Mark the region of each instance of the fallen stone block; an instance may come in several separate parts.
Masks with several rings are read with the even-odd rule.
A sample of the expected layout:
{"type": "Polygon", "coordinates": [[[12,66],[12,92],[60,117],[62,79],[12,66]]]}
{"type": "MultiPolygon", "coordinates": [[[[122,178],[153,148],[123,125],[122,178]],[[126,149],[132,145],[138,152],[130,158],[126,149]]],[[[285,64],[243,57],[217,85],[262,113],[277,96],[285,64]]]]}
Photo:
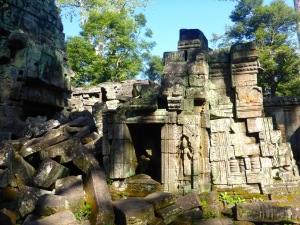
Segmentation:
{"type": "Polygon", "coordinates": [[[84,203],[84,198],[85,196],[83,186],[82,176],[70,176],[56,180],[55,185],[55,194],[58,195],[66,197],[68,200],[71,208],[74,209],[78,208],[80,205],[84,203]]]}
{"type": "Polygon", "coordinates": [[[158,191],[162,191],[163,189],[162,185],[158,182],[154,180],[149,176],[145,174],[138,174],[138,175],[130,177],[125,180],[126,186],[127,186],[125,192],[126,192],[126,196],[131,197],[144,197],[151,193],[158,191]]]}
{"type": "Polygon", "coordinates": [[[235,208],[235,204],[226,204],[222,212],[222,214],[228,217],[230,217],[234,214],[235,208]]]}
{"type": "Polygon", "coordinates": [[[41,187],[45,188],[49,188],[57,179],[65,177],[69,175],[69,169],[51,159],[44,159],[41,164],[33,176],[33,179],[36,184],[41,187]]]}
{"type": "Polygon", "coordinates": [[[94,130],[96,129],[95,124],[93,119],[89,117],[85,117],[81,116],[62,126],[59,129],[65,130],[69,132],[70,134],[74,134],[73,137],[81,138],[84,137],[89,134],[94,130]]]}
{"type": "Polygon", "coordinates": [[[154,208],[155,211],[166,207],[176,203],[176,197],[174,194],[163,192],[155,192],[148,195],[144,198],[143,199],[148,202],[152,204],[154,208]]]}
{"type": "Polygon", "coordinates": [[[36,137],[44,134],[50,129],[58,127],[60,124],[60,122],[56,120],[48,120],[47,122],[47,117],[45,116],[38,116],[36,117],[27,117],[26,121],[26,125],[27,123],[29,127],[28,127],[34,137],[36,137]]]}
{"type": "Polygon", "coordinates": [[[156,213],[158,217],[163,219],[166,224],[168,224],[174,221],[183,211],[183,209],[179,206],[175,204],[164,208],[157,211],[156,212],[156,213]]]}
{"type": "Polygon", "coordinates": [[[90,153],[86,153],[86,150],[84,154],[84,152],[81,152],[76,158],[72,160],[73,164],[79,168],[82,171],[86,174],[88,174],[89,173],[91,169],[95,169],[100,168],[98,160],[91,154],[90,153]]]}
{"type": "Polygon", "coordinates": [[[25,144],[22,148],[20,152],[20,154],[24,157],[28,156],[34,153],[42,150],[49,147],[54,145],[67,139],[71,136],[67,134],[60,133],[62,132],[57,130],[50,133],[52,134],[50,135],[49,136],[53,137],[49,139],[50,138],[46,136],[39,138],[32,139],[25,144]]]}
{"type": "Polygon", "coordinates": [[[80,225],[79,221],[77,221],[75,217],[71,211],[69,210],[65,210],[60,212],[59,212],[45,218],[34,221],[29,221],[24,223],[23,225],[80,225]]]}
{"type": "Polygon", "coordinates": [[[34,211],[36,204],[37,201],[40,196],[43,195],[43,194],[40,189],[35,188],[27,186],[23,187],[19,194],[18,199],[18,208],[20,213],[22,217],[24,217],[28,215],[34,211]]]}
{"type": "Polygon", "coordinates": [[[188,210],[181,214],[176,218],[177,219],[170,224],[174,225],[191,225],[196,224],[196,221],[203,220],[203,212],[198,208],[193,208],[195,209],[188,210]]]}
{"type": "Polygon", "coordinates": [[[100,155],[102,152],[102,138],[100,139],[99,137],[99,139],[89,142],[85,144],[84,145],[84,146],[87,150],[90,154],[91,153],[96,156],[96,155],[100,155]]]}
{"type": "Polygon", "coordinates": [[[200,199],[196,193],[190,193],[190,194],[177,198],[177,200],[176,204],[180,206],[184,211],[195,208],[200,207],[201,205],[200,199]]]}
{"type": "Polygon", "coordinates": [[[59,158],[58,162],[61,163],[65,163],[69,162],[73,159],[77,157],[81,148],[81,144],[79,139],[77,138],[70,138],[72,139],[65,140],[52,146],[46,148],[41,151],[40,152],[40,157],[41,159],[50,158],[54,158],[58,157],[59,158]]]}
{"type": "Polygon", "coordinates": [[[14,176],[14,181],[12,181],[11,186],[15,186],[15,185],[20,189],[21,189],[25,186],[34,186],[33,177],[33,176],[35,172],[35,168],[32,166],[27,162],[17,153],[16,153],[12,163],[12,173],[14,176]]]}
{"type": "Polygon", "coordinates": [[[116,201],[113,202],[114,206],[114,209],[116,217],[116,222],[118,225],[139,224],[147,224],[153,221],[155,216],[154,213],[153,205],[139,198],[135,197],[132,197],[134,198],[130,198],[116,201]]]}
{"type": "Polygon", "coordinates": [[[70,208],[70,204],[68,198],[64,196],[61,196],[49,194],[46,194],[39,197],[36,203],[36,212],[43,217],[45,216],[49,216],[56,213],[66,210],[71,210],[70,208]]]}
{"type": "Polygon", "coordinates": [[[115,218],[111,197],[109,193],[105,174],[102,169],[98,168],[99,169],[91,169],[90,173],[87,178],[85,187],[85,191],[87,195],[86,203],[91,206],[91,213],[90,218],[91,224],[104,225],[109,223],[114,224],[115,218]]]}
{"type": "Polygon", "coordinates": [[[237,220],[242,220],[254,222],[270,222],[275,223],[273,222],[296,223],[300,223],[300,207],[286,204],[286,205],[277,201],[263,201],[265,202],[242,203],[238,203],[236,207],[237,213],[237,220]]]}
{"type": "Polygon", "coordinates": [[[219,196],[218,192],[214,191],[210,191],[206,197],[205,196],[204,198],[205,194],[200,198],[206,200],[207,204],[202,205],[201,208],[204,214],[207,215],[211,215],[212,211],[213,212],[215,217],[219,218],[221,217],[221,213],[223,209],[223,202],[222,204],[219,200],[219,196]]]}

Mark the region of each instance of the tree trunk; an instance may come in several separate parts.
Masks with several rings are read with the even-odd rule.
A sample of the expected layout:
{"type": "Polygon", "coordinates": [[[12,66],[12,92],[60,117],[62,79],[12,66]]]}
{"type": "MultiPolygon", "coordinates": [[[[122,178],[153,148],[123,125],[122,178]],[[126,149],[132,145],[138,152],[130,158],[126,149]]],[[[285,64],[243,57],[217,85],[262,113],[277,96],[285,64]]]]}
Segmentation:
{"type": "MultiPolygon", "coordinates": [[[[296,12],[300,12],[300,0],[294,0],[294,8],[296,12]]],[[[297,25],[297,31],[298,43],[300,46],[300,21],[297,25]]]]}

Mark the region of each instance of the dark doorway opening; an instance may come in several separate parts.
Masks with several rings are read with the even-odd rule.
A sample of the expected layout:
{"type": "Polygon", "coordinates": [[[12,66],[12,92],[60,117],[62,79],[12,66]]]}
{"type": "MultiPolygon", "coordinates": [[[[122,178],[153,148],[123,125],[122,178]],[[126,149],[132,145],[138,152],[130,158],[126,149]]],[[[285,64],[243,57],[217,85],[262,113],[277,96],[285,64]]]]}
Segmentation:
{"type": "Polygon", "coordinates": [[[161,183],[161,130],[162,124],[127,124],[131,135],[132,141],[134,146],[138,164],[136,171],[136,174],[141,174],[141,173],[149,175],[153,179],[161,183]]]}

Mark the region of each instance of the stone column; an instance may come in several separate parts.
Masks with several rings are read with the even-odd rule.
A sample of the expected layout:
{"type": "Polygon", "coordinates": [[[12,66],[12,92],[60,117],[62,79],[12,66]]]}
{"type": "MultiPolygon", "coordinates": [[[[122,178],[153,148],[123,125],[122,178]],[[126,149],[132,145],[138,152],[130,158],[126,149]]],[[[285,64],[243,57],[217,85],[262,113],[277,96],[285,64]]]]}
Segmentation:
{"type": "Polygon", "coordinates": [[[162,178],[162,182],[165,191],[173,193],[178,193],[178,179],[180,175],[180,158],[178,152],[179,151],[178,146],[180,141],[179,139],[182,132],[182,128],[175,124],[166,123],[162,128],[161,132],[161,136],[162,140],[161,139],[162,163],[161,170],[162,178]]]}
{"type": "Polygon", "coordinates": [[[137,164],[137,160],[135,150],[133,145],[128,127],[125,123],[115,123],[113,125],[114,133],[114,137],[112,141],[111,147],[110,160],[110,178],[126,178],[135,175],[137,164]]]}
{"type": "Polygon", "coordinates": [[[231,50],[231,64],[232,86],[235,90],[235,108],[236,118],[245,118],[258,117],[262,116],[263,102],[262,91],[261,87],[257,87],[258,60],[258,50],[254,42],[248,42],[250,43],[232,45],[231,50]]]}

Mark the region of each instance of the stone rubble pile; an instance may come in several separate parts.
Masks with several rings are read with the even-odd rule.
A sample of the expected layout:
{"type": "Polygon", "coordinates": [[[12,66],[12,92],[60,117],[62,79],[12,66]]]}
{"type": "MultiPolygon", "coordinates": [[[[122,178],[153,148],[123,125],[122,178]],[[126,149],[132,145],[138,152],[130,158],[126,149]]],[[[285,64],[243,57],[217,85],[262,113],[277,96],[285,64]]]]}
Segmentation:
{"type": "Polygon", "coordinates": [[[90,218],[83,223],[88,224],[141,224],[154,221],[161,224],[168,224],[175,220],[179,215],[183,216],[184,211],[199,207],[196,211],[201,218],[200,203],[198,197],[192,194],[194,202],[187,206],[187,202],[176,197],[172,194],[157,191],[162,190],[161,185],[146,175],[139,175],[126,180],[125,182],[128,187],[125,195],[133,197],[127,199],[112,201],[105,173],[98,160],[99,152],[95,152],[96,146],[100,141],[93,118],[87,111],[70,113],[68,118],[60,116],[60,120],[53,119],[47,121],[45,117],[29,117],[26,121],[28,132],[32,135],[18,139],[1,141],[0,158],[0,193],[2,197],[0,204],[0,224],[15,224],[17,220],[25,220],[23,224],[29,225],[38,224],[61,224],[81,224],[75,217],[84,205],[89,205],[91,209],[90,218]],[[182,207],[175,205],[176,201],[181,202],[182,207]],[[147,210],[141,207],[145,206],[147,210]]]}

